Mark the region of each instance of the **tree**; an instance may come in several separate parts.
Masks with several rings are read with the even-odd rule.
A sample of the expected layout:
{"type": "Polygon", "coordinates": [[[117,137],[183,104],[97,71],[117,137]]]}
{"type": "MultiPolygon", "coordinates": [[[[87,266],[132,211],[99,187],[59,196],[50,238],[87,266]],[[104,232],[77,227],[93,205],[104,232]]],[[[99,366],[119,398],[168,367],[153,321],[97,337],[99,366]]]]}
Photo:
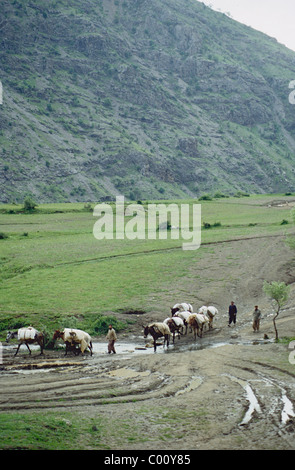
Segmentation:
{"type": "Polygon", "coordinates": [[[278,282],[274,281],[271,283],[266,282],[268,281],[264,281],[263,290],[265,293],[267,295],[276,302],[277,306],[277,309],[275,317],[274,316],[273,321],[276,337],[275,339],[278,340],[278,333],[276,325],[276,319],[278,316],[280,312],[281,307],[285,304],[288,298],[290,290],[290,286],[287,285],[283,282],[278,282]]]}

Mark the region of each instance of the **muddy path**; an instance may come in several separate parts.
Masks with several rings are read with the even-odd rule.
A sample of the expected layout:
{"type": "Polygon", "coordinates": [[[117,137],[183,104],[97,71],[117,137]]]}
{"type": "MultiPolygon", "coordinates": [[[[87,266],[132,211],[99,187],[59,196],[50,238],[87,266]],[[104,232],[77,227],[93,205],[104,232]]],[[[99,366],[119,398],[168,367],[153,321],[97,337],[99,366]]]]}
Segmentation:
{"type": "MultiPolygon", "coordinates": [[[[263,240],[239,241],[234,244],[221,246],[201,261],[202,265],[191,269],[202,269],[203,279],[198,282],[198,290],[188,298],[184,289],[185,284],[171,287],[171,296],[177,300],[176,291],[181,288],[185,300],[193,298],[192,303],[197,304],[206,299],[217,299],[219,312],[213,330],[194,341],[192,333],[183,336],[167,349],[160,345],[155,354],[152,348],[146,348],[147,341],[143,339],[141,323],[145,321],[164,319],[161,310],[139,316],[131,332],[118,338],[116,355],[107,355],[105,339],[95,339],[94,356],[65,356],[62,350],[46,351],[43,358],[35,349],[30,357],[25,347],[13,358],[14,349],[3,346],[3,364],[0,376],[0,413],[46,413],[69,412],[83,419],[98,419],[105,423],[104,438],[110,449],[154,450],[243,449],[295,449],[295,365],[290,363],[288,344],[274,342],[272,305],[261,293],[263,278],[292,280],[293,272],[290,266],[290,252],[275,239],[267,242],[263,240]],[[256,302],[263,309],[263,316],[260,333],[253,333],[251,326],[251,311],[256,302]],[[227,326],[227,305],[232,296],[239,307],[237,325],[231,328],[227,326]],[[218,282],[222,276],[226,281],[222,285],[218,282]]],[[[277,322],[280,337],[295,337],[294,285],[292,283],[291,296],[277,322]]]]}

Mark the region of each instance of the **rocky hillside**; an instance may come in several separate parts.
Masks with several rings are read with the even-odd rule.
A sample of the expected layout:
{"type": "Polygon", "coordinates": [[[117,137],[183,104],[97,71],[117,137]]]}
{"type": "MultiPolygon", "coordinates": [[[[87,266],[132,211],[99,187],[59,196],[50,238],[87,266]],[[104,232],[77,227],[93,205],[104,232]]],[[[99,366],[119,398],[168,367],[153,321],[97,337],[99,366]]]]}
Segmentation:
{"type": "Polygon", "coordinates": [[[289,82],[295,78],[295,54],[269,37],[212,10],[195,0],[2,0],[0,24],[0,60],[3,103],[0,107],[1,201],[22,201],[27,194],[33,196],[37,202],[58,201],[96,201],[106,196],[122,194],[131,199],[168,198],[200,195],[205,192],[235,193],[240,190],[251,192],[282,192],[295,190],[295,107],[288,102],[289,82]]]}

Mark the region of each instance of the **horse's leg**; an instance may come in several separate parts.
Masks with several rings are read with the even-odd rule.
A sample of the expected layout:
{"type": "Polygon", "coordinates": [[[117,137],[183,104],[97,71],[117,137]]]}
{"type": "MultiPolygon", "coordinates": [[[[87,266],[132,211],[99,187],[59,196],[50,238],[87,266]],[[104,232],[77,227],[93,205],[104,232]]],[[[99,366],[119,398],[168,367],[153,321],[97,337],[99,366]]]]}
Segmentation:
{"type": "Polygon", "coordinates": [[[14,356],[16,356],[20,348],[21,343],[19,343],[17,349],[17,350],[14,356]]]}
{"type": "Polygon", "coordinates": [[[24,343],[26,344],[28,351],[29,349],[29,353],[31,356],[31,351],[27,342],[24,343]]]}
{"type": "Polygon", "coordinates": [[[38,343],[40,347],[40,355],[43,355],[44,354],[43,351],[44,348],[43,341],[39,342],[38,340],[38,343]]]}
{"type": "Polygon", "coordinates": [[[67,341],[65,341],[66,346],[65,355],[66,356],[70,346],[70,343],[67,341]]]}

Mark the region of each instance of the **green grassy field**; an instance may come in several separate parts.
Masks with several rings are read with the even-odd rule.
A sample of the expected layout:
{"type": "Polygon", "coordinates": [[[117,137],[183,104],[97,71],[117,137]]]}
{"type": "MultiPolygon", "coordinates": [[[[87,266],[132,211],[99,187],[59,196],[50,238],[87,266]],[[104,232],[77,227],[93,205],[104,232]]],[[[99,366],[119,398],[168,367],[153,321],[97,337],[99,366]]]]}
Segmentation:
{"type": "MultiPolygon", "coordinates": [[[[93,325],[113,313],[139,309],[149,312],[161,295],[169,296],[169,287],[188,275],[188,267],[206,254],[210,243],[239,238],[284,233],[293,229],[290,207],[270,207],[269,202],[274,199],[291,200],[291,197],[279,195],[255,196],[202,201],[202,222],[212,226],[208,229],[202,228],[202,244],[199,250],[187,251],[182,250],[182,240],[174,240],[168,235],[168,240],[116,240],[96,240],[93,235],[93,227],[96,220],[91,210],[82,204],[50,204],[38,206],[35,212],[23,213],[20,206],[0,205],[1,258],[0,283],[1,306],[0,311],[0,337],[4,335],[7,328],[15,328],[24,324],[32,324],[37,328],[52,328],[65,326],[69,323],[93,329],[93,325]],[[282,224],[283,219],[289,223],[282,224]]],[[[166,201],[181,204],[198,201],[166,201]]],[[[128,328],[128,322],[116,326],[120,328],[128,328]]],[[[93,332],[99,332],[98,326],[93,332]]]]}

